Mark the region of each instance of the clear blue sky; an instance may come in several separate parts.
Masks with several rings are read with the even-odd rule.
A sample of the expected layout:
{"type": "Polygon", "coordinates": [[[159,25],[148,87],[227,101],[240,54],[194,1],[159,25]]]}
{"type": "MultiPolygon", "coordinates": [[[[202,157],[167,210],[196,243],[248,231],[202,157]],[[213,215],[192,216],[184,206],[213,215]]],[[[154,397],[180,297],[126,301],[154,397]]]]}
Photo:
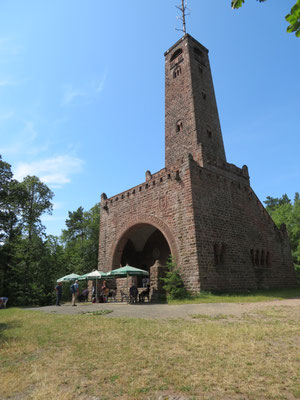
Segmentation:
{"type": "MultiPolygon", "coordinates": [[[[164,52],[182,36],[175,31],[178,0],[63,0],[42,1],[38,0],[0,0],[0,153],[5,161],[10,163],[16,178],[20,180],[27,174],[39,176],[55,193],[53,215],[43,219],[49,234],[59,234],[70,211],[82,206],[87,210],[99,201],[102,191],[111,196],[145,181],[145,170],[156,171],[164,167],[164,52]]],[[[250,0],[238,12],[230,9],[230,0],[188,0],[192,16],[187,18],[188,32],[210,50],[210,59],[228,163],[239,165],[248,164],[252,186],[261,200],[268,196],[278,197],[285,193],[292,197],[299,189],[300,106],[299,91],[300,39],[286,32],[285,16],[296,0],[269,0],[263,4],[250,0]]]]}

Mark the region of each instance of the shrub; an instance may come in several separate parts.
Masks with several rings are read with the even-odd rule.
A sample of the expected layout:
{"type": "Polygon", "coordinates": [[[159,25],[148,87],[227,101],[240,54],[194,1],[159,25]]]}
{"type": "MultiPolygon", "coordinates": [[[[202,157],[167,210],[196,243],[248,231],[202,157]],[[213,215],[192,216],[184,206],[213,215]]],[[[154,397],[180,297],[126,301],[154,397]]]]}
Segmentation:
{"type": "Polygon", "coordinates": [[[188,294],[186,289],[185,289],[183,281],[180,275],[175,262],[173,261],[171,257],[167,260],[166,266],[169,270],[165,273],[165,277],[160,279],[164,282],[163,288],[166,292],[167,293],[167,297],[171,299],[181,299],[186,298],[188,294]]]}

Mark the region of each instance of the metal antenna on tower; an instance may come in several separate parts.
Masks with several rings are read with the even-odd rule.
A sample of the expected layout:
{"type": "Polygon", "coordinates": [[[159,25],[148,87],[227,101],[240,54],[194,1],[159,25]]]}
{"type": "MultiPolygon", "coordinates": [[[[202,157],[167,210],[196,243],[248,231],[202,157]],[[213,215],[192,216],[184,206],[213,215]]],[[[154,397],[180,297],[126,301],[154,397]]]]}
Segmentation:
{"type": "Polygon", "coordinates": [[[177,16],[177,20],[181,20],[183,24],[183,28],[181,29],[174,28],[178,31],[182,31],[185,35],[186,33],[186,16],[190,15],[191,14],[186,12],[187,10],[191,11],[189,10],[191,9],[187,8],[187,1],[182,0],[182,1],[181,5],[175,7],[180,10],[182,14],[182,16],[177,16]]]}

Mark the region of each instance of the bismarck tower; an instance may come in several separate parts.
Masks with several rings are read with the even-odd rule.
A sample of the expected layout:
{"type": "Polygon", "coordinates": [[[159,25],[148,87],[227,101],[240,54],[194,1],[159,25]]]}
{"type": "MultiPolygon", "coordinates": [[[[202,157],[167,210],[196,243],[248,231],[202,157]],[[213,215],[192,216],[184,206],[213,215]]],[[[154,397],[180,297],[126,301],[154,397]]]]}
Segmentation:
{"type": "MultiPolygon", "coordinates": [[[[186,34],[165,53],[165,168],[153,174],[147,170],[144,182],[124,192],[109,198],[103,193],[101,197],[101,209],[99,260],[98,269],[108,271],[127,264],[152,271],[151,267],[159,260],[163,265],[170,254],[175,258],[186,287],[190,291],[197,292],[201,290],[237,290],[296,286],[296,281],[287,231],[284,225],[278,229],[251,188],[247,165],[240,168],[227,162],[224,148],[207,49],[188,34],[186,34]]],[[[156,281],[152,275],[151,282],[156,281]]]]}

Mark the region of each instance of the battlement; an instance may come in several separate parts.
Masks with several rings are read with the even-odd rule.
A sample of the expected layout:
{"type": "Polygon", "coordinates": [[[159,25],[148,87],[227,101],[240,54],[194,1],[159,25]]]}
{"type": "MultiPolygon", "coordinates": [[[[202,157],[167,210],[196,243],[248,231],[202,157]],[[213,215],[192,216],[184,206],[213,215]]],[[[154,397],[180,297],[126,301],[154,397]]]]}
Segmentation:
{"type": "Polygon", "coordinates": [[[181,169],[177,166],[170,168],[164,168],[157,172],[153,174],[148,170],[145,175],[146,177],[145,182],[135,186],[127,190],[117,194],[107,199],[107,195],[104,193],[101,194],[101,206],[104,210],[108,210],[109,207],[114,205],[119,201],[126,199],[130,199],[141,193],[164,183],[167,181],[180,181],[181,169]]]}

